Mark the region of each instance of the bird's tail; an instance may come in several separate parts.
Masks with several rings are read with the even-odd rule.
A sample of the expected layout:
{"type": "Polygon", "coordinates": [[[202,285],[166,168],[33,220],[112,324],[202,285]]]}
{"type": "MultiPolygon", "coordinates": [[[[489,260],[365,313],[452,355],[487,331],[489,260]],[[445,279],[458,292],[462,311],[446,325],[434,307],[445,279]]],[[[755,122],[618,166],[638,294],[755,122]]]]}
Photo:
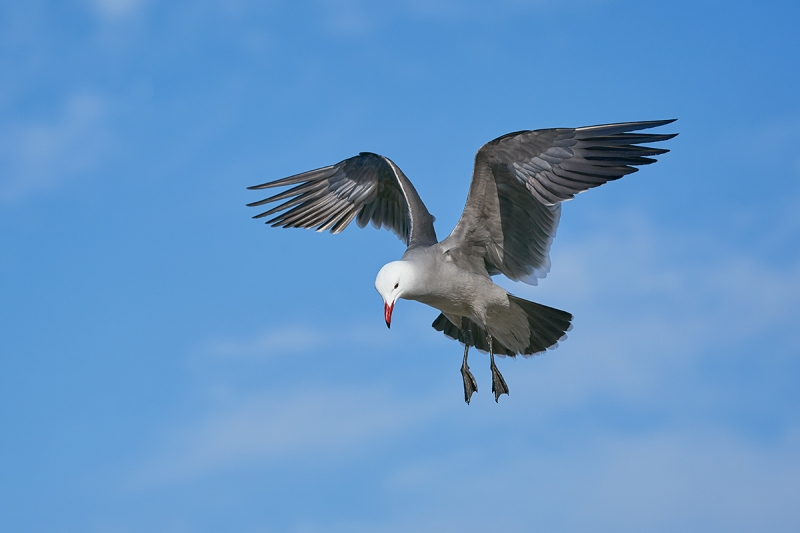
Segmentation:
{"type": "Polygon", "coordinates": [[[527,316],[530,332],[530,343],[521,354],[525,356],[533,355],[557,347],[559,341],[566,339],[566,333],[572,329],[571,322],[574,316],[567,312],[513,296],[509,294],[509,299],[521,307],[527,316]]]}
{"type": "MultiPolygon", "coordinates": [[[[508,348],[496,339],[493,339],[493,350],[496,355],[506,355],[514,357],[518,354],[529,356],[557,347],[558,342],[566,338],[566,332],[572,329],[571,322],[573,317],[570,313],[519,298],[508,294],[509,298],[525,312],[528,320],[530,335],[528,346],[520,352],[516,352],[508,348]]],[[[442,331],[448,337],[484,352],[488,352],[488,341],[485,329],[466,317],[462,317],[462,322],[460,326],[453,324],[444,314],[440,314],[431,326],[438,331],[442,331]]]]}

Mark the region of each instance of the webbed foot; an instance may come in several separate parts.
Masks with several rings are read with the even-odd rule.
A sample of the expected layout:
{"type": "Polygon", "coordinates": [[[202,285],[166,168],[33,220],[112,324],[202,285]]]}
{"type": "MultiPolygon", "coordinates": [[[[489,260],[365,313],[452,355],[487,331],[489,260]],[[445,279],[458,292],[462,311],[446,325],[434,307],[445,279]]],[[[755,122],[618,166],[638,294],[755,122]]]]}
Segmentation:
{"type": "Polygon", "coordinates": [[[469,405],[472,394],[478,390],[476,381],[469,369],[467,362],[467,356],[469,348],[468,345],[465,349],[464,358],[461,369],[464,387],[465,401],[469,405]]]}
{"type": "Polygon", "coordinates": [[[509,391],[508,387],[502,375],[496,366],[494,361],[494,357],[492,353],[491,358],[492,384],[492,392],[494,392],[496,404],[499,400],[500,395],[504,394],[508,395],[509,391]]]}

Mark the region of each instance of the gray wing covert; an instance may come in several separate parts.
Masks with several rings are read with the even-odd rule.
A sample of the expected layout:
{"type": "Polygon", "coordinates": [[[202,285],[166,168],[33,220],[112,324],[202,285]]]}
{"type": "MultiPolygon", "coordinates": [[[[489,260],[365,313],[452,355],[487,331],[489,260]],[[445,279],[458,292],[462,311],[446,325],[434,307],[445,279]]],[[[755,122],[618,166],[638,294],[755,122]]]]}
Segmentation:
{"type": "Polygon", "coordinates": [[[479,260],[489,274],[501,273],[512,279],[534,284],[546,275],[550,267],[549,252],[561,214],[560,203],[573,198],[576,194],[637,171],[639,166],[656,162],[652,157],[663,154],[669,150],[638,145],[672,139],[676,134],[642,134],[633,132],[670,123],[674,120],[635,122],[575,128],[546,129],[511,133],[498,138],[481,147],[476,155],[473,177],[465,209],[455,229],[442,244],[457,259],[471,264],[474,268],[479,260]]]}
{"type": "Polygon", "coordinates": [[[247,188],[253,190],[294,185],[294,187],[247,206],[259,206],[274,202],[282,203],[253,217],[258,218],[273,216],[267,223],[273,226],[315,229],[319,231],[329,230],[334,234],[342,231],[354,220],[362,228],[371,222],[375,228],[385,227],[394,233],[409,246],[433,244],[437,242],[433,224],[434,218],[428,211],[412,184],[400,169],[388,158],[373,153],[364,152],[333,165],[247,188]]]}

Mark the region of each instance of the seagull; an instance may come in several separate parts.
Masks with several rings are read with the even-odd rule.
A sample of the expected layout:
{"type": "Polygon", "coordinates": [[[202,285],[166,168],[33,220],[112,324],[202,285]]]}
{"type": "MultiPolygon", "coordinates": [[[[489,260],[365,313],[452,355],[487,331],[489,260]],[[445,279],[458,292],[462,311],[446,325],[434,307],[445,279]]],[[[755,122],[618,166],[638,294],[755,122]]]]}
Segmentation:
{"type": "Polygon", "coordinates": [[[359,227],[388,228],[408,246],[401,259],[384,265],[377,274],[374,286],[383,299],[385,324],[390,328],[395,302],[401,298],[421,302],[442,312],[431,326],[464,345],[461,370],[466,404],[479,387],[467,364],[470,346],[489,355],[495,401],[510,390],[495,363],[495,356],[531,356],[556,347],[567,336],[573,317],[570,313],[514,296],[491,280],[500,273],[509,279],[534,285],[550,271],[549,253],[561,215],[561,203],[582,192],[635,172],[669,150],[642,145],[669,140],[678,134],[646,134],[637,132],[673,123],[675,119],[619,123],[575,128],[559,128],[519,131],[503,135],[482,146],[476,153],[473,173],[465,208],[450,236],[438,242],[433,218],[408,178],[390,158],[366,151],[332,165],[247,188],[253,190],[292,186],[249,207],[282,202],[252,218],[273,217],[265,222],[275,227],[311,229],[341,233],[354,219],[359,227]]]}

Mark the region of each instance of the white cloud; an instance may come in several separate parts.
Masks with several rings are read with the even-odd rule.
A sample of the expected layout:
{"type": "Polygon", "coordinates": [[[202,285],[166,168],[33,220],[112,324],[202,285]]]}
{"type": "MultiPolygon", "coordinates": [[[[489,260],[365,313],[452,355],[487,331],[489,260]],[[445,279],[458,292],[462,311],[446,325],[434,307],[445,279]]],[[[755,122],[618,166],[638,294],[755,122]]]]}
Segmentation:
{"type": "Polygon", "coordinates": [[[606,229],[581,240],[559,243],[555,248],[552,273],[541,284],[541,288],[533,289],[517,284],[505,284],[511,291],[544,303],[556,301],[566,307],[575,306],[594,319],[614,314],[615,319],[623,318],[640,326],[647,320],[657,329],[662,325],[682,335],[681,346],[703,348],[722,342],[728,343],[760,334],[777,323],[788,322],[793,311],[800,311],[800,255],[783,264],[772,262],[751,250],[732,250],[708,236],[694,233],[671,233],[658,230],[641,214],[603,214],[606,229]]]}
{"type": "MultiPolygon", "coordinates": [[[[475,450],[447,456],[435,456],[399,467],[385,480],[392,499],[415,511],[389,518],[390,526],[371,524],[362,530],[401,531],[479,530],[500,529],[507,531],[612,531],[617,532],[666,531],[792,531],[800,516],[800,509],[794,503],[800,495],[795,479],[800,475],[800,432],[795,430],[780,442],[762,446],[724,433],[673,430],[641,436],[596,434],[556,449],[531,443],[520,448],[512,445],[490,457],[475,450]]],[[[333,526],[319,531],[341,531],[333,526]]]]}
{"type": "Polygon", "coordinates": [[[312,350],[341,345],[354,346],[384,346],[391,340],[373,334],[376,328],[361,324],[332,328],[312,327],[302,324],[288,324],[271,329],[247,339],[226,339],[207,342],[200,351],[216,357],[227,358],[262,358],[285,353],[305,353],[312,350]]]}
{"type": "Polygon", "coordinates": [[[442,403],[426,398],[406,399],[377,387],[336,388],[326,385],[291,388],[240,398],[194,425],[179,429],[171,437],[161,453],[145,463],[130,480],[134,486],[145,486],[184,481],[222,469],[243,464],[273,464],[280,460],[292,459],[306,461],[310,456],[318,460],[324,457],[353,454],[375,441],[397,433],[434,416],[442,403]]]}
{"type": "Polygon", "coordinates": [[[0,200],[9,201],[23,197],[36,191],[49,189],[57,185],[63,180],[91,170],[97,166],[112,143],[107,126],[108,104],[102,97],[88,93],[77,93],[67,99],[56,117],[50,120],[9,123],[0,129],[0,167],[3,171],[0,183],[0,200]]]}
{"type": "Polygon", "coordinates": [[[215,356],[222,357],[264,357],[279,353],[302,353],[321,346],[324,342],[327,336],[317,329],[299,325],[288,325],[288,326],[265,332],[253,338],[245,340],[220,340],[210,342],[204,350],[215,356]]]}

